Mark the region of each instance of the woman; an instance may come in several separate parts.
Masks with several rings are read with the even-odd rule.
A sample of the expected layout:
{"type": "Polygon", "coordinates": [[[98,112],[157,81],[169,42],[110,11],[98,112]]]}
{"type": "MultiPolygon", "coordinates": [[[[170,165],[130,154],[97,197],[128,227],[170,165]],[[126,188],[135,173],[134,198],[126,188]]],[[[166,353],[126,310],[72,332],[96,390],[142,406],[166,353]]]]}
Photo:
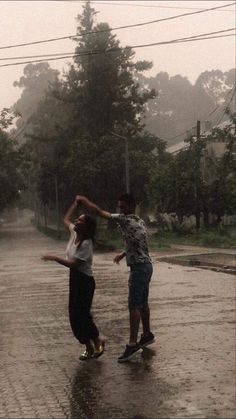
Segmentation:
{"type": "Polygon", "coordinates": [[[53,255],[46,255],[41,258],[46,261],[54,261],[67,267],[70,269],[69,284],[69,315],[71,327],[74,334],[81,344],[85,344],[86,350],[80,356],[80,360],[87,360],[92,358],[96,358],[103,354],[105,347],[105,343],[99,337],[99,332],[94,322],[90,311],[95,289],[95,282],[92,271],[93,245],[96,228],[96,220],[89,215],[85,214],[81,215],[73,224],[71,221],[72,215],[78,204],[75,200],[68,210],[64,218],[64,224],[69,230],[71,234],[66,251],[67,259],[53,255]]]}

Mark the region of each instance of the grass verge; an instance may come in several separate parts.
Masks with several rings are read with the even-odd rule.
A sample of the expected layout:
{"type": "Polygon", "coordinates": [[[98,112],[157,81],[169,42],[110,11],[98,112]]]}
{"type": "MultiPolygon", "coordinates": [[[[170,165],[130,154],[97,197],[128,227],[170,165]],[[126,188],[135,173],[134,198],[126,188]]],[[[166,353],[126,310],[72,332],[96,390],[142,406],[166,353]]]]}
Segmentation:
{"type": "Polygon", "coordinates": [[[176,244],[181,245],[189,245],[204,246],[220,248],[236,247],[235,232],[226,230],[200,230],[199,232],[189,233],[163,232],[156,233],[151,236],[150,243],[150,248],[154,248],[161,243],[162,247],[167,246],[172,246],[176,244]]]}
{"type": "MultiPolygon", "coordinates": [[[[200,230],[199,232],[189,233],[169,232],[171,231],[153,233],[149,238],[149,247],[151,251],[157,251],[170,249],[176,245],[186,245],[222,248],[231,248],[236,247],[236,229],[228,229],[220,230],[212,229],[210,230],[200,230]]],[[[122,250],[124,247],[122,236],[119,232],[115,230],[111,231],[107,230],[98,230],[95,248],[96,250],[105,251],[111,251],[122,250]]],[[[56,229],[51,227],[45,227],[41,225],[38,225],[32,221],[33,223],[39,231],[48,236],[57,240],[68,240],[68,232],[62,227],[59,233],[59,237],[56,229]]]]}

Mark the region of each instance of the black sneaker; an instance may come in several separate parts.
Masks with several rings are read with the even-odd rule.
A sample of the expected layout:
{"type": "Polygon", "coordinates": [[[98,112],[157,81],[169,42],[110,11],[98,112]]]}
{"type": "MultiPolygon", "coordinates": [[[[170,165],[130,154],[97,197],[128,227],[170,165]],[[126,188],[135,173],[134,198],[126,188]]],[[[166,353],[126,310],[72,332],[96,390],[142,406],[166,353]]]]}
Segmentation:
{"type": "Polygon", "coordinates": [[[138,343],[139,347],[142,348],[143,348],[155,342],[155,338],[153,334],[150,331],[149,334],[145,336],[145,335],[142,334],[141,337],[140,341],[138,343]]]}
{"type": "Polygon", "coordinates": [[[133,358],[137,352],[139,352],[141,348],[140,347],[137,343],[135,346],[132,346],[126,345],[126,348],[123,354],[118,358],[118,362],[123,363],[121,362],[126,362],[133,358]]]}

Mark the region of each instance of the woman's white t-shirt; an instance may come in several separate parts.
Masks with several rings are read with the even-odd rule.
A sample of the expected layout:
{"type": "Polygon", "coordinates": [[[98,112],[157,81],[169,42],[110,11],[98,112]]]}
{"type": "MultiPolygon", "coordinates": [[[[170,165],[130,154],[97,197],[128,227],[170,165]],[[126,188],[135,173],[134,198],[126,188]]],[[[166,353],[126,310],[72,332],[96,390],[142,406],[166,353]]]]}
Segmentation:
{"type": "Polygon", "coordinates": [[[93,254],[93,243],[91,239],[87,239],[85,240],[79,245],[75,242],[77,235],[75,231],[74,230],[75,225],[71,223],[69,226],[69,228],[71,235],[66,249],[66,253],[67,259],[71,259],[75,258],[80,259],[81,263],[77,268],[77,270],[87,275],[92,276],[93,276],[92,268],[93,254]]]}

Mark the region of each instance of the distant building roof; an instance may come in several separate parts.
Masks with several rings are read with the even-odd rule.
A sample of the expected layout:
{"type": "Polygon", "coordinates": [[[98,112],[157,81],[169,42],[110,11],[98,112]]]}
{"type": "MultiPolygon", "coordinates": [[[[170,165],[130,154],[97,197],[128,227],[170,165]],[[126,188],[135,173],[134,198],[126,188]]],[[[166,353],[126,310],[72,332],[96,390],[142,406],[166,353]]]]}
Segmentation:
{"type": "Polygon", "coordinates": [[[222,122],[219,124],[214,126],[210,129],[204,132],[203,135],[206,136],[210,135],[213,129],[216,128],[222,129],[222,130],[232,125],[233,125],[231,120],[227,120],[223,122],[222,122]]]}
{"type": "MultiPolygon", "coordinates": [[[[184,140],[183,140],[176,144],[171,146],[167,148],[167,152],[168,152],[171,154],[175,154],[181,151],[181,150],[185,150],[188,149],[189,145],[189,143],[184,140]]],[[[221,124],[216,125],[205,131],[201,133],[201,136],[205,137],[209,136],[214,128],[224,129],[225,128],[231,125],[233,126],[232,121],[228,120],[226,121],[219,123],[221,124]]],[[[205,127],[209,127],[209,123],[207,126],[206,122],[210,122],[205,120],[205,127]]],[[[187,135],[187,130],[186,133],[187,135]]]]}
{"type": "Polygon", "coordinates": [[[187,149],[189,147],[189,143],[188,143],[183,140],[177,144],[171,146],[167,148],[167,152],[169,152],[171,154],[175,154],[182,150],[187,149]]]}

